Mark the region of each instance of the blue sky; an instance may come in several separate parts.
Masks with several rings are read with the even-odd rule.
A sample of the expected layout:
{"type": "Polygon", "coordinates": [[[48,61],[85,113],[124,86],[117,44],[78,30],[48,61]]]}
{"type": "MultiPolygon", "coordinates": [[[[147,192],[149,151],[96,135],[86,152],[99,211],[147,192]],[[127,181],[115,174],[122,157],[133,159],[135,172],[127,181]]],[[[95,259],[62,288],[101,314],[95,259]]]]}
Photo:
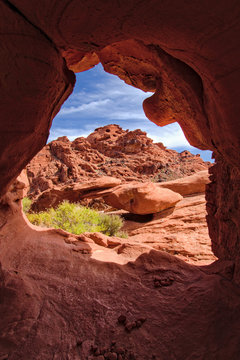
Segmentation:
{"type": "Polygon", "coordinates": [[[146,93],[126,84],[116,76],[106,73],[103,69],[101,63],[92,69],[81,73],[76,74],[77,79],[74,91],[65,103],[53,121],[53,123],[48,141],[51,141],[61,136],[66,136],[71,140],[81,136],[86,137],[98,127],[110,124],[118,124],[124,129],[134,130],[139,128],[147,132],[148,136],[156,142],[161,142],[168,148],[179,151],[188,150],[195,154],[199,153],[205,161],[211,161],[211,151],[202,151],[189,145],[181,129],[177,123],[171,124],[164,127],[159,127],[147,119],[142,108],[142,103],[145,98],[151,96],[153,93],[146,93]]]}

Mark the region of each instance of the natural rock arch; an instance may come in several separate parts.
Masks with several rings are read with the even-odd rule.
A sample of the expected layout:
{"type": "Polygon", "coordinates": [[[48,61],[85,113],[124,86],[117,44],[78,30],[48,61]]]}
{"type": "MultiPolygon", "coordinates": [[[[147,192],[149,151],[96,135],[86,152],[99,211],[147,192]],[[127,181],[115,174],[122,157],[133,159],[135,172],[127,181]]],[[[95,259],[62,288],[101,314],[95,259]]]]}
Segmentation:
{"type": "MultiPolygon", "coordinates": [[[[130,84],[145,90],[154,90],[155,94],[143,104],[148,118],[161,125],[177,120],[182,127],[190,143],[200,148],[214,151],[217,163],[212,170],[212,181],[207,191],[208,224],[215,254],[222,260],[232,260],[235,264],[234,281],[240,283],[239,230],[239,178],[240,130],[238,118],[240,109],[239,94],[240,75],[239,64],[239,17],[240,9],[238,1],[205,1],[180,2],[176,0],[171,2],[150,0],[146,5],[145,1],[96,1],[86,4],[77,0],[52,2],[41,0],[37,3],[26,0],[5,0],[0,3],[2,17],[0,35],[1,41],[0,56],[1,76],[1,122],[0,167],[1,171],[0,188],[3,196],[11,183],[34,155],[45,145],[52,120],[73,88],[75,80],[73,71],[80,71],[88,69],[100,60],[106,70],[117,75],[130,84]]],[[[6,204],[2,210],[5,215],[6,204]]]]}

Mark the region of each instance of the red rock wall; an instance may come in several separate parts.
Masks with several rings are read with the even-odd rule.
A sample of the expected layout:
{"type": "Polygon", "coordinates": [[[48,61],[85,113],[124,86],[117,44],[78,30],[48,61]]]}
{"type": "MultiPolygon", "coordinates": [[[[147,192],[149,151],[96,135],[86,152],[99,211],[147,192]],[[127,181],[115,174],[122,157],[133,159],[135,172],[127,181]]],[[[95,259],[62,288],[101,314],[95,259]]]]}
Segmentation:
{"type": "Polygon", "coordinates": [[[240,184],[240,171],[237,167],[229,166],[220,156],[216,156],[216,164],[210,169],[211,177],[210,175],[211,183],[207,185],[206,200],[207,198],[207,220],[209,229],[209,233],[212,241],[212,249],[217,257],[228,260],[235,259],[235,280],[239,283],[240,273],[240,196],[239,192],[240,184]]]}
{"type": "Polygon", "coordinates": [[[74,74],[68,70],[63,59],[51,40],[47,38],[44,34],[21,15],[8,6],[4,2],[0,2],[1,21],[0,26],[0,40],[1,44],[0,55],[0,63],[1,73],[0,77],[1,91],[1,103],[0,110],[1,114],[0,129],[1,136],[0,147],[0,185],[1,193],[4,193],[9,182],[15,178],[37,152],[46,144],[52,120],[59,110],[61,105],[72,91],[75,80],[74,74]]]}

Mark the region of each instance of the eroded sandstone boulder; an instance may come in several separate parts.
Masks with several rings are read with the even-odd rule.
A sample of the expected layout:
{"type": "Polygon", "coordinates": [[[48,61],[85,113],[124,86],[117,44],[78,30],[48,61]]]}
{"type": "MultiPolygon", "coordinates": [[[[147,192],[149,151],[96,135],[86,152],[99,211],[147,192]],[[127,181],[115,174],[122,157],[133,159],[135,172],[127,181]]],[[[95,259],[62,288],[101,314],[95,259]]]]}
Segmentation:
{"type": "Polygon", "coordinates": [[[103,197],[105,202],[113,207],[117,209],[123,209],[135,214],[145,214],[156,213],[168,208],[173,207],[182,199],[181,195],[172,191],[168,189],[163,189],[159,188],[156,184],[152,183],[132,183],[130,184],[124,184],[119,186],[115,188],[107,195],[103,197]]]}
{"type": "Polygon", "coordinates": [[[162,189],[169,189],[181,195],[188,195],[196,193],[204,193],[206,185],[209,181],[208,171],[202,171],[193,175],[172,181],[161,183],[139,183],[133,182],[128,185],[124,184],[119,186],[122,180],[110,177],[101,177],[89,182],[77,184],[72,184],[60,186],[51,186],[51,188],[41,193],[35,200],[32,205],[32,210],[37,211],[41,211],[51,207],[55,207],[64,200],[68,200],[72,202],[78,202],[89,199],[99,199],[99,206],[105,203],[117,209],[124,209],[137,214],[144,214],[140,204],[143,200],[143,209],[147,203],[146,213],[152,213],[161,211],[167,207],[169,207],[167,201],[164,206],[167,192],[162,189]],[[157,201],[160,204],[156,205],[157,201]]]}
{"type": "Polygon", "coordinates": [[[147,245],[152,247],[157,250],[165,251],[189,263],[199,265],[209,264],[216,260],[211,248],[211,243],[206,222],[206,205],[205,194],[195,194],[192,196],[188,196],[179,201],[174,208],[164,210],[160,213],[154,214],[151,219],[139,219],[135,218],[129,214],[122,213],[122,217],[126,218],[124,225],[123,230],[128,232],[129,236],[126,242],[142,245],[147,245]]]}
{"type": "Polygon", "coordinates": [[[197,193],[204,193],[206,189],[206,185],[210,183],[208,170],[203,170],[192,175],[178,179],[172,181],[168,181],[160,184],[158,185],[162,188],[167,188],[180,194],[184,196],[185,195],[189,195],[197,193]]]}

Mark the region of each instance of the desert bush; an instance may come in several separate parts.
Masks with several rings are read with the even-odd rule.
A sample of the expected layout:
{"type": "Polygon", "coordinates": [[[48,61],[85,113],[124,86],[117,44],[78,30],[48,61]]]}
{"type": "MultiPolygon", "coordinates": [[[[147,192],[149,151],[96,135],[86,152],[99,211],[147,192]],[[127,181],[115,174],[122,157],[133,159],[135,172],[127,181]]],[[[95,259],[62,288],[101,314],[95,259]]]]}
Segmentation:
{"type": "Polygon", "coordinates": [[[69,203],[68,201],[64,201],[55,209],[52,208],[47,211],[36,213],[26,213],[27,216],[30,222],[36,225],[44,227],[49,227],[60,228],[69,232],[76,234],[80,234],[86,232],[101,232],[107,235],[112,236],[119,236],[121,235],[116,235],[119,231],[123,224],[123,221],[121,217],[117,215],[107,215],[75,203],[69,203]]]}
{"type": "Polygon", "coordinates": [[[47,212],[31,213],[26,213],[26,215],[29,221],[33,224],[38,226],[47,227],[53,227],[52,222],[51,216],[49,212],[45,211],[47,212]]]}
{"type": "Polygon", "coordinates": [[[110,236],[114,236],[119,230],[122,226],[123,225],[123,221],[121,217],[117,215],[113,215],[101,214],[101,225],[102,225],[104,229],[102,232],[107,235],[110,236]]]}
{"type": "Polygon", "coordinates": [[[27,198],[29,197],[24,197],[22,200],[23,211],[26,213],[29,212],[31,205],[32,202],[31,199],[27,198]]]}

